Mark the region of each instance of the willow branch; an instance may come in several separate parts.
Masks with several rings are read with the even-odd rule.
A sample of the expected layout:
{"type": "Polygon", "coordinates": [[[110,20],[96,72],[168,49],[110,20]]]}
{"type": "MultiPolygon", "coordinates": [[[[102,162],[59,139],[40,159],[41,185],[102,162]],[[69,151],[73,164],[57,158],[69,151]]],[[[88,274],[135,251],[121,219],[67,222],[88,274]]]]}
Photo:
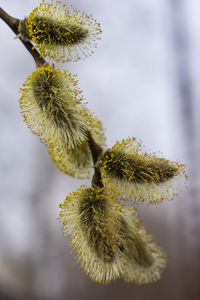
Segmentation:
{"type": "Polygon", "coordinates": [[[88,138],[88,142],[91,152],[94,164],[95,166],[98,161],[100,155],[102,154],[103,150],[95,141],[92,136],[90,132],[88,130],[88,135],[87,133],[88,138]]]}
{"type": "Polygon", "coordinates": [[[101,173],[99,165],[99,161],[103,150],[95,141],[92,136],[90,132],[88,130],[88,142],[90,150],[92,155],[94,166],[94,174],[92,180],[92,185],[94,186],[103,187],[102,179],[101,177],[101,173]]]}
{"type": "MultiPolygon", "coordinates": [[[[0,18],[11,28],[13,32],[17,35],[19,34],[18,28],[19,26],[20,20],[9,15],[0,7],[0,18]]],[[[40,56],[40,54],[34,47],[30,41],[25,41],[23,40],[19,37],[20,40],[32,56],[35,62],[36,66],[37,67],[38,67],[46,63],[46,62],[43,57],[40,56]]]]}

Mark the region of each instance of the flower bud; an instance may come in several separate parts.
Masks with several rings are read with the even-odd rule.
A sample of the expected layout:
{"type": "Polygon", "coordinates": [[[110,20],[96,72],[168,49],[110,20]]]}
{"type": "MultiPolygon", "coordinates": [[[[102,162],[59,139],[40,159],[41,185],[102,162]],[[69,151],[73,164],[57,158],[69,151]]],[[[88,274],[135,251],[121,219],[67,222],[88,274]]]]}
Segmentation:
{"type": "MultiPolygon", "coordinates": [[[[52,159],[56,164],[57,167],[63,172],[71,176],[79,178],[89,178],[93,169],[94,165],[93,166],[93,161],[90,149],[88,145],[88,141],[84,140],[80,145],[73,149],[68,149],[55,144],[53,147],[49,147],[49,153],[52,159]]],[[[103,127],[101,121],[92,113],[88,111],[85,107],[82,112],[84,114],[85,122],[86,126],[87,124],[88,129],[96,142],[103,148],[105,148],[105,137],[103,131],[103,127]]]]}
{"type": "Polygon", "coordinates": [[[36,45],[35,45],[39,50],[42,56],[46,57],[47,55],[57,61],[76,61],[82,58],[85,58],[92,53],[101,32],[100,25],[92,17],[80,12],[72,7],[68,8],[60,2],[52,3],[46,3],[43,0],[40,5],[33,9],[29,16],[20,22],[19,29],[20,34],[19,35],[22,39],[26,39],[30,38],[36,45]]]}
{"type": "Polygon", "coordinates": [[[111,148],[106,151],[102,160],[102,165],[101,167],[103,180],[105,185],[112,190],[114,194],[119,195],[123,200],[131,199],[135,202],[142,202],[146,200],[150,203],[158,203],[166,199],[171,200],[177,193],[178,184],[180,179],[184,181],[188,178],[185,173],[185,165],[178,162],[173,162],[142,151],[140,144],[136,142],[135,138],[130,138],[117,143],[111,148]]]}
{"type": "Polygon", "coordinates": [[[82,187],[68,196],[63,204],[60,205],[61,209],[59,220],[63,225],[64,236],[70,236],[71,240],[70,244],[79,260],[84,271],[93,281],[107,283],[118,278],[122,278],[126,281],[138,284],[145,284],[153,282],[160,279],[162,272],[166,265],[165,255],[156,245],[151,242],[152,238],[140,224],[136,210],[132,208],[126,207],[114,201],[111,194],[104,188],[99,189],[82,187]]]}
{"type": "Polygon", "coordinates": [[[41,141],[45,143],[48,147],[54,147],[56,146],[60,148],[71,149],[81,144],[87,137],[87,128],[81,104],[82,98],[81,92],[77,87],[77,82],[71,74],[65,71],[63,72],[59,69],[54,69],[47,66],[36,69],[26,81],[22,90],[22,95],[20,99],[20,105],[22,114],[26,123],[31,129],[33,133],[38,135],[41,137],[41,141]]]}
{"type": "Polygon", "coordinates": [[[124,238],[123,240],[124,254],[126,257],[126,265],[124,274],[123,279],[128,282],[132,282],[136,284],[149,284],[155,282],[160,279],[163,271],[166,267],[166,255],[156,244],[152,242],[152,237],[150,233],[146,231],[140,223],[135,210],[129,207],[123,206],[121,210],[123,217],[121,221],[123,228],[124,238]]]}
{"type": "Polygon", "coordinates": [[[120,235],[121,224],[118,219],[118,215],[115,206],[115,204],[109,194],[103,189],[87,188],[83,186],[82,187],[68,196],[63,204],[60,205],[62,211],[61,211],[59,220],[63,225],[64,235],[66,236],[71,235],[71,245],[80,262],[83,269],[93,281],[107,283],[122,276],[124,272],[124,264],[123,253],[120,249],[121,242],[120,235]]]}

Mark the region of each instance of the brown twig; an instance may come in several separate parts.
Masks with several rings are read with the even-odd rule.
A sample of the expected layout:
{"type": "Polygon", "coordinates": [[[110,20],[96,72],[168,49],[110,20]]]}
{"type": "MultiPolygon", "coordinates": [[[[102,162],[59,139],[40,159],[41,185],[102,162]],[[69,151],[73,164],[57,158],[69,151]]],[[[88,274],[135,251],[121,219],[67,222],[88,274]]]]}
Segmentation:
{"type": "Polygon", "coordinates": [[[95,141],[92,136],[90,132],[88,130],[88,135],[87,133],[88,139],[88,143],[91,151],[94,164],[95,166],[97,163],[100,155],[102,154],[103,150],[95,141]]]}
{"type": "Polygon", "coordinates": [[[102,183],[101,173],[99,165],[99,161],[103,150],[95,141],[92,136],[90,132],[88,130],[88,142],[92,156],[94,165],[94,174],[92,180],[92,185],[94,186],[103,187],[103,181],[102,183]]]}
{"type": "MultiPolygon", "coordinates": [[[[20,20],[9,15],[0,7],[0,18],[11,28],[13,32],[17,35],[19,34],[18,28],[19,26],[20,20]]],[[[20,40],[32,56],[35,61],[36,65],[36,67],[38,67],[46,63],[46,62],[43,57],[41,57],[39,52],[35,49],[30,41],[25,41],[23,40],[19,37],[20,40]]]]}

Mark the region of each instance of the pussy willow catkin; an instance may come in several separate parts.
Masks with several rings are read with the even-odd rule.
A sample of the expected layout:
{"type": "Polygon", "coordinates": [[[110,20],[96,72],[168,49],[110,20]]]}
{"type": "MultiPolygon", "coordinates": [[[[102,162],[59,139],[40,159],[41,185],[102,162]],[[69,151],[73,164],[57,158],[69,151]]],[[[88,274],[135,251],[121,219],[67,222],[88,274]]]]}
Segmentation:
{"type": "Polygon", "coordinates": [[[73,76],[66,71],[61,72],[61,69],[53,69],[48,66],[44,66],[33,72],[26,81],[22,90],[22,95],[19,102],[24,120],[33,133],[38,135],[41,137],[41,141],[45,143],[48,147],[60,147],[58,148],[72,149],[84,142],[87,137],[87,122],[85,122],[85,116],[81,103],[83,98],[81,92],[77,86],[77,82],[73,76]]]}
{"type": "MultiPolygon", "coordinates": [[[[61,145],[53,145],[53,147],[49,147],[49,153],[52,159],[56,164],[59,169],[63,172],[71,176],[79,178],[89,178],[93,169],[93,162],[91,152],[88,145],[88,141],[84,140],[81,144],[73,149],[67,149],[61,145]]],[[[85,108],[81,111],[84,114],[85,122],[91,133],[95,141],[103,148],[105,148],[105,138],[101,121],[92,113],[85,108]]]]}
{"type": "Polygon", "coordinates": [[[166,255],[153,241],[153,239],[150,233],[146,231],[144,227],[140,223],[136,210],[130,207],[125,206],[121,204],[121,211],[123,228],[124,254],[126,257],[126,264],[123,279],[128,282],[133,282],[137,284],[147,284],[152,283],[160,279],[164,269],[166,268],[166,255]]]}
{"type": "Polygon", "coordinates": [[[90,188],[82,187],[68,196],[63,204],[60,205],[61,211],[59,220],[63,225],[64,235],[71,238],[71,245],[80,262],[83,269],[91,279],[97,282],[109,283],[111,281],[121,277],[126,281],[142,284],[150,283],[159,279],[166,264],[165,255],[156,245],[151,242],[151,236],[143,228],[140,224],[135,210],[123,206],[115,201],[112,196],[106,189],[90,188]]]}
{"type": "Polygon", "coordinates": [[[142,151],[141,145],[137,142],[135,138],[129,138],[117,143],[110,149],[106,151],[102,159],[101,167],[104,184],[110,188],[116,195],[119,194],[123,200],[131,199],[135,202],[142,202],[146,200],[150,203],[158,203],[166,199],[171,200],[176,194],[180,179],[184,181],[188,178],[185,173],[185,165],[178,162],[173,162],[142,151]]]}
{"type": "Polygon", "coordinates": [[[108,196],[105,191],[101,189],[87,188],[83,185],[82,187],[68,196],[63,204],[60,205],[62,210],[60,214],[60,222],[62,223],[65,236],[70,236],[71,240],[70,244],[79,260],[82,268],[91,279],[97,282],[107,283],[122,276],[124,272],[124,265],[123,254],[119,247],[121,243],[119,234],[121,226],[116,215],[113,202],[108,196]]]}
{"type": "Polygon", "coordinates": [[[63,61],[76,61],[82,58],[85,58],[93,52],[100,34],[101,33],[100,24],[95,21],[92,17],[87,15],[83,11],[81,14],[78,10],[71,8],[73,7],[68,8],[60,2],[52,3],[54,2],[48,3],[44,1],[31,12],[29,16],[20,22],[19,31],[20,32],[19,36],[25,39],[31,39],[39,50],[42,56],[46,57],[47,55],[57,61],[61,60],[63,61]]]}

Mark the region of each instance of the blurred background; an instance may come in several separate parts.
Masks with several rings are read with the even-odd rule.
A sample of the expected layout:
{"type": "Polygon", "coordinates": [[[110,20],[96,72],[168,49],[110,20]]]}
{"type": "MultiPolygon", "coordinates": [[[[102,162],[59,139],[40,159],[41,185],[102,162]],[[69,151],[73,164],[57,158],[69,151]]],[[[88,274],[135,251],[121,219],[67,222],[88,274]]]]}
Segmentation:
{"type": "MultiPolygon", "coordinates": [[[[20,113],[18,101],[20,96],[19,89],[27,78],[36,68],[33,59],[6,24],[0,22],[0,61],[1,67],[0,86],[1,90],[0,121],[0,300],[30,299],[41,300],[57,300],[100,299],[111,300],[130,299],[195,300],[200,299],[200,159],[199,151],[200,147],[199,115],[200,111],[200,69],[199,64],[200,42],[200,0],[194,0],[100,0],[71,0],[66,3],[91,14],[100,22],[103,32],[102,37],[94,54],[86,60],[63,66],[73,73],[77,73],[81,87],[90,107],[103,122],[107,139],[107,145],[112,146],[115,141],[130,136],[137,136],[149,151],[160,153],[166,158],[186,162],[189,178],[189,188],[181,193],[174,201],[162,203],[158,206],[149,206],[145,204],[138,206],[143,224],[154,233],[156,242],[163,247],[168,254],[168,266],[159,282],[151,285],[139,286],[124,283],[120,280],[108,285],[101,285],[93,282],[86,276],[75,262],[67,241],[63,238],[57,218],[59,214],[59,203],[63,202],[67,194],[84,183],[89,185],[90,181],[76,180],[60,172],[51,161],[46,149],[24,124],[20,113]]],[[[23,18],[40,2],[31,0],[14,1],[10,0],[0,0],[2,8],[14,17],[23,18]]]]}

